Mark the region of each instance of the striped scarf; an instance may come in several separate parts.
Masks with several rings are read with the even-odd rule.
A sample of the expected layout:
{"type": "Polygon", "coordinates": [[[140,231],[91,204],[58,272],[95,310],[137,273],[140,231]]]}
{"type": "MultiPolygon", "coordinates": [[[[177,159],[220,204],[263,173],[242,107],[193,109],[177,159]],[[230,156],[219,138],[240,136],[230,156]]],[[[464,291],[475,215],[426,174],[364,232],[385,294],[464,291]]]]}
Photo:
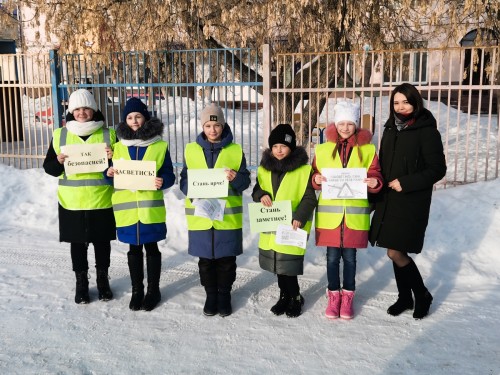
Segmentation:
{"type": "Polygon", "coordinates": [[[398,131],[400,131],[411,125],[415,123],[416,119],[414,118],[412,114],[408,116],[403,116],[396,114],[395,115],[395,124],[397,128],[398,131]]]}

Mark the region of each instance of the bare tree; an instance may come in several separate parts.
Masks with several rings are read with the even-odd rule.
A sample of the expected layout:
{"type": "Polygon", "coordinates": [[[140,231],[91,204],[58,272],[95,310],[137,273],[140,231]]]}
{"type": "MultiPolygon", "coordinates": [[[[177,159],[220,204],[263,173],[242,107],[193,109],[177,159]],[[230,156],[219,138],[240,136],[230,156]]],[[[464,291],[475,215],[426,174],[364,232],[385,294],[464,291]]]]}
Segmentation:
{"type": "MultiPolygon", "coordinates": [[[[11,0],[3,3],[3,10],[13,6],[28,7],[34,11],[34,17],[30,22],[44,28],[49,38],[57,40],[61,53],[90,53],[99,54],[103,60],[110,59],[110,52],[129,51],[152,51],[165,49],[172,42],[179,42],[189,48],[240,47],[260,46],[265,43],[270,44],[273,52],[301,52],[361,50],[366,44],[375,49],[390,47],[407,47],[401,42],[421,38],[430,39],[438,35],[443,44],[456,43],[457,36],[462,36],[473,27],[489,28],[500,36],[500,2],[496,0],[355,0],[242,0],[82,0],[78,1],[60,0],[11,0]]],[[[259,74],[245,65],[235,64],[244,67],[240,72],[242,79],[262,80],[259,74]]],[[[314,105],[323,105],[323,100],[310,100],[309,109],[313,116],[318,112],[314,105]]],[[[336,73],[330,65],[322,74],[332,78],[336,73]]],[[[314,81],[323,78],[314,76],[309,83],[314,88],[314,81]]],[[[294,105],[291,98],[288,104],[292,109],[294,105]]],[[[302,69],[302,77],[309,77],[302,69]]],[[[0,12],[0,18],[5,16],[6,12],[0,12]]]]}

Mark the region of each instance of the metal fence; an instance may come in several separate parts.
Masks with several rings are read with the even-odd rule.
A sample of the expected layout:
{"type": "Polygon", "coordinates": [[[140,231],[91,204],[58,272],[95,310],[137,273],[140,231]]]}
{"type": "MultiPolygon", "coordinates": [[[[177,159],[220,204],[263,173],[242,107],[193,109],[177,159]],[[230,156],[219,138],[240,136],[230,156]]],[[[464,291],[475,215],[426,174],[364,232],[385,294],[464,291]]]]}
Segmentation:
{"type": "Polygon", "coordinates": [[[256,169],[269,131],[276,123],[289,122],[295,126],[301,143],[313,154],[315,145],[323,141],[323,130],[333,119],[333,105],[339,100],[357,100],[361,105],[363,126],[374,130],[374,143],[379,144],[385,122],[389,113],[389,96],[393,88],[401,82],[412,82],[420,90],[427,106],[437,118],[447,158],[448,172],[440,184],[445,186],[498,178],[500,148],[499,127],[500,86],[498,82],[500,55],[499,47],[481,47],[295,54],[271,55],[269,46],[264,46],[262,52],[249,49],[191,50],[115,53],[103,61],[92,56],[72,55],[0,55],[0,157],[2,162],[22,168],[40,167],[50,141],[53,128],[63,125],[68,94],[78,87],[92,90],[109,125],[116,126],[125,102],[131,96],[139,96],[165,124],[164,138],[169,142],[173,160],[176,166],[180,165],[185,144],[194,140],[200,129],[198,122],[199,113],[206,104],[213,101],[221,105],[237,142],[243,145],[249,166],[256,169]]]}
{"type": "Polygon", "coordinates": [[[351,100],[360,102],[363,126],[373,130],[375,143],[379,145],[385,122],[389,115],[389,97],[394,87],[403,82],[409,82],[415,85],[423,96],[426,107],[432,111],[437,120],[442,137],[448,166],[447,176],[437,185],[452,185],[498,178],[500,145],[499,128],[500,86],[499,82],[500,48],[487,46],[460,48],[344,52],[330,53],[284,54],[276,56],[274,63],[276,71],[275,79],[271,76],[270,102],[276,110],[269,122],[273,123],[286,122],[293,123],[298,133],[302,135],[302,142],[313,155],[315,144],[324,141],[322,136],[326,125],[332,122],[334,104],[340,100],[351,100]]]}
{"type": "Polygon", "coordinates": [[[235,141],[243,146],[249,167],[255,168],[259,164],[261,136],[259,124],[262,114],[262,80],[257,73],[260,69],[255,52],[249,49],[229,49],[160,51],[151,53],[133,52],[111,54],[103,59],[92,55],[69,55],[59,56],[53,51],[35,66],[27,55],[2,55],[11,62],[13,83],[0,83],[0,90],[15,89],[17,97],[3,104],[3,114],[18,113],[18,120],[15,125],[5,114],[2,118],[2,129],[15,128],[19,137],[7,137],[7,132],[0,133],[2,144],[0,155],[2,162],[20,167],[40,167],[50,142],[53,129],[64,125],[64,115],[70,93],[79,87],[88,89],[93,93],[109,127],[116,127],[120,120],[122,110],[127,99],[133,96],[138,97],[147,104],[151,113],[161,119],[165,125],[164,139],[168,141],[173,162],[176,167],[182,166],[184,145],[195,140],[201,129],[199,125],[199,115],[204,106],[213,101],[223,108],[226,120],[232,130],[235,141]],[[19,66],[33,66],[36,75],[44,78],[43,82],[29,83],[23,74],[14,74],[19,66]],[[38,129],[43,129],[46,135],[38,143],[34,151],[27,142],[28,136],[38,129]],[[30,92],[29,88],[37,86],[38,90],[30,92]],[[39,94],[41,88],[45,89],[43,96],[39,94]]]}
{"type": "Polygon", "coordinates": [[[36,55],[0,55],[0,162],[22,168],[40,167],[52,136],[52,115],[50,110],[52,99],[52,87],[49,67],[50,63],[49,56],[44,54],[36,55]]]}

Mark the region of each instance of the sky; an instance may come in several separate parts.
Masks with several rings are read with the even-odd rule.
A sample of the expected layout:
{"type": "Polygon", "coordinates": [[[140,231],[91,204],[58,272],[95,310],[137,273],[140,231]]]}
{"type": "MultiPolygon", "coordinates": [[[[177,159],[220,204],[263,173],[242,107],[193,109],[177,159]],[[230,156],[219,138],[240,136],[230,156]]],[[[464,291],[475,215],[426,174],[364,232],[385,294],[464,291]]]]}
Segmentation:
{"type": "MultiPolygon", "coordinates": [[[[165,192],[168,235],[159,245],[163,260],[160,285],[163,301],[151,312],[129,310],[131,287],[126,259],[127,245],[113,240],[109,282],[116,298],[108,302],[97,301],[93,249],[89,251],[91,304],[79,305],[74,303],[75,276],[71,269],[69,244],[58,242],[57,180],[40,169],[21,170],[0,164],[0,343],[0,373],[5,374],[420,374],[500,374],[500,290],[498,241],[500,237],[500,179],[435,190],[423,253],[414,258],[434,299],[429,315],[421,320],[413,319],[410,310],[395,318],[385,312],[397,297],[392,266],[383,249],[370,247],[358,251],[356,295],[354,301],[355,317],[351,321],[325,319],[326,260],[324,247],[315,247],[313,234],[308,242],[304,274],[298,279],[305,302],[301,317],[274,316],[269,310],[279,296],[275,275],[260,269],[258,264],[257,235],[250,233],[246,209],[244,224],[244,253],[238,257],[237,278],[232,292],[233,314],[228,317],[205,317],[202,312],[205,294],[199,282],[197,259],[187,254],[187,232],[183,208],[183,196],[177,184],[165,192]]],[[[245,204],[250,202],[251,186],[244,194],[245,204]]]]}

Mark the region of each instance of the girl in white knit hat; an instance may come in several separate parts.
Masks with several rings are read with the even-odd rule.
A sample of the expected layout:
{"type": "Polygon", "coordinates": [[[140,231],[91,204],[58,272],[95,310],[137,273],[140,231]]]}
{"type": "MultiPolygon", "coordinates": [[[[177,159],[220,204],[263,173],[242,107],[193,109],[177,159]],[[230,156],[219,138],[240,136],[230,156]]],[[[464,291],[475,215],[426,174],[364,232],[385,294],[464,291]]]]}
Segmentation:
{"type": "MultiPolygon", "coordinates": [[[[356,258],[357,248],[367,248],[370,221],[370,211],[368,199],[325,199],[322,192],[319,197],[315,221],[316,246],[327,246],[327,270],[328,286],[326,291],[328,303],[325,313],[326,317],[330,319],[342,318],[349,319],[354,317],[353,302],[355,291],[356,258]],[[343,275],[342,286],[340,280],[340,258],[343,258],[343,275]]],[[[359,129],[360,110],[358,105],[348,101],[343,101],[336,104],[334,108],[334,123],[329,125],[325,131],[327,142],[316,147],[313,163],[314,173],[312,177],[312,182],[315,189],[321,190],[326,178],[321,174],[324,168],[366,168],[367,177],[364,181],[369,193],[377,193],[383,187],[383,182],[375,146],[371,144],[372,134],[367,130],[359,129]]]]}
{"type": "Polygon", "coordinates": [[[73,92],[69,98],[68,109],[66,116],[66,126],[54,130],[53,137],[45,158],[43,166],[46,173],[59,178],[58,194],[59,204],[59,241],[64,242],[69,242],[73,269],[76,276],[76,282],[75,303],[80,304],[90,303],[89,289],[87,252],[89,243],[93,244],[95,254],[96,278],[99,300],[107,301],[114,297],[108,282],[108,269],[110,265],[110,241],[116,239],[116,230],[111,201],[112,187],[105,179],[102,172],[66,174],[64,162],[67,157],[62,150],[67,145],[104,144],[108,159],[112,158],[112,149],[116,141],[115,131],[106,127],[103,114],[98,110],[93,96],[87,89],[80,89],[73,92]]]}

